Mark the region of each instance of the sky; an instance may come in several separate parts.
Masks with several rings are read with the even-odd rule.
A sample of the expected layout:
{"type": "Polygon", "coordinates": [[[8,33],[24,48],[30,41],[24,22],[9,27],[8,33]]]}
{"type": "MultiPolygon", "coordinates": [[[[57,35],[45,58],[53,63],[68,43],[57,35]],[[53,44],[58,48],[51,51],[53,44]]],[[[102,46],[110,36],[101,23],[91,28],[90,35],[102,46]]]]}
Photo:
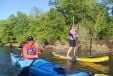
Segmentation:
{"type": "Polygon", "coordinates": [[[47,4],[49,4],[49,0],[0,0],[0,19],[7,19],[10,15],[14,14],[15,16],[17,12],[21,12],[25,13],[29,15],[31,10],[34,6],[45,12],[49,10],[50,8],[51,7],[47,4]]]}
{"type": "Polygon", "coordinates": [[[100,3],[103,1],[101,0],[96,0],[100,3]]]}

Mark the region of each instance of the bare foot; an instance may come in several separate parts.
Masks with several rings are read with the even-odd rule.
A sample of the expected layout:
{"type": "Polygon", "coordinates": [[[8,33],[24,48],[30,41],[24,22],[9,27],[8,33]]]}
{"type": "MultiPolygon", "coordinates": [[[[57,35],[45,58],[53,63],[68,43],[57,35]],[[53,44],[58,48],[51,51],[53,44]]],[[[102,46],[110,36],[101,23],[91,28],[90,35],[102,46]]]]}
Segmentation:
{"type": "Polygon", "coordinates": [[[68,58],[72,58],[70,56],[66,56],[68,58]]]}

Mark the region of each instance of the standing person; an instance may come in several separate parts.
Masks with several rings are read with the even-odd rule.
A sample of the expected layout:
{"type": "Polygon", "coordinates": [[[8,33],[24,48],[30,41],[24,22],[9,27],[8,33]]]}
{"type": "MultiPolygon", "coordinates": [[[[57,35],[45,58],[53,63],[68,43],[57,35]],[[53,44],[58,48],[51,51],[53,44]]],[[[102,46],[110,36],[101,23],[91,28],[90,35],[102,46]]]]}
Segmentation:
{"type": "Polygon", "coordinates": [[[69,48],[67,53],[67,57],[71,57],[69,55],[72,50],[73,50],[73,56],[77,55],[76,54],[77,47],[76,46],[76,40],[77,34],[76,30],[74,26],[72,26],[70,27],[69,36],[69,44],[70,48],[69,48]]]}
{"type": "Polygon", "coordinates": [[[26,59],[32,59],[36,58],[41,54],[37,46],[34,41],[33,37],[31,36],[30,35],[27,39],[27,41],[23,46],[23,58],[26,59]]]}

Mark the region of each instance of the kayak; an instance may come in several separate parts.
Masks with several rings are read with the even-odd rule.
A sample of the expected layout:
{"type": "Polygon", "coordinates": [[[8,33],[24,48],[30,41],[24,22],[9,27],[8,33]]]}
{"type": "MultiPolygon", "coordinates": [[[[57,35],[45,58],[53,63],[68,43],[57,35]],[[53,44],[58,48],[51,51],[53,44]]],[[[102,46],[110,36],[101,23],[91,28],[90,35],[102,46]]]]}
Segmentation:
{"type": "Polygon", "coordinates": [[[82,71],[75,71],[74,73],[68,74],[66,72],[65,67],[58,65],[55,64],[42,59],[38,59],[37,61],[36,59],[36,63],[35,61],[31,67],[30,66],[30,71],[29,72],[30,76],[91,76],[87,73],[82,71]]]}
{"type": "MultiPolygon", "coordinates": [[[[102,56],[104,57],[92,58],[88,58],[76,57],[77,62],[78,61],[89,62],[102,62],[110,60],[109,59],[109,57],[107,56],[102,56]]],[[[52,52],[52,55],[58,58],[65,59],[73,59],[71,57],[67,57],[64,55],[60,53],[56,52],[52,52]]]]}
{"type": "Polygon", "coordinates": [[[10,52],[11,59],[12,65],[17,66],[22,69],[23,68],[28,66],[34,61],[30,59],[23,60],[20,56],[15,54],[12,52],[10,52]]]}
{"type": "Polygon", "coordinates": [[[55,64],[44,59],[38,59],[40,58],[33,60],[24,60],[20,58],[22,57],[18,57],[20,56],[13,54],[15,53],[10,52],[12,63],[12,65],[17,65],[21,68],[22,72],[20,72],[25,74],[25,73],[28,75],[19,75],[22,76],[90,76],[89,73],[81,71],[76,71],[70,74],[67,74],[66,72],[66,68],[62,66],[55,64]],[[27,67],[28,67],[30,68],[26,70],[30,70],[26,72],[25,69],[27,67]]]}

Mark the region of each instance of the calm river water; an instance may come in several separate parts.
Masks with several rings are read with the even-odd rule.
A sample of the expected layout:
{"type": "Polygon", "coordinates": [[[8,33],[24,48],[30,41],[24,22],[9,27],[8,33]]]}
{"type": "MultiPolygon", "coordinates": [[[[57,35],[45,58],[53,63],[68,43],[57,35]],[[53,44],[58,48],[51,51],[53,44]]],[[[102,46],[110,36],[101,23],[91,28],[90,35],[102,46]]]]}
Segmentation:
{"type": "MultiPolygon", "coordinates": [[[[66,67],[70,72],[73,71],[78,70],[87,72],[96,73],[108,73],[108,69],[107,71],[108,67],[107,63],[109,62],[100,63],[96,64],[90,63],[85,63],[85,64],[82,62],[77,62],[76,64],[72,64],[69,60],[64,60],[58,59],[54,57],[51,55],[51,51],[50,50],[46,50],[48,51],[45,51],[43,56],[40,57],[43,58],[56,64],[58,64],[66,67]],[[103,68],[104,66],[104,70],[102,70],[103,68]],[[90,65],[92,66],[87,66],[90,65]]],[[[7,47],[0,47],[0,76],[17,76],[17,75],[19,72],[18,68],[14,66],[11,65],[10,52],[9,52],[7,47]]],[[[14,49],[14,51],[18,54],[20,54],[20,50],[14,49]]]]}

